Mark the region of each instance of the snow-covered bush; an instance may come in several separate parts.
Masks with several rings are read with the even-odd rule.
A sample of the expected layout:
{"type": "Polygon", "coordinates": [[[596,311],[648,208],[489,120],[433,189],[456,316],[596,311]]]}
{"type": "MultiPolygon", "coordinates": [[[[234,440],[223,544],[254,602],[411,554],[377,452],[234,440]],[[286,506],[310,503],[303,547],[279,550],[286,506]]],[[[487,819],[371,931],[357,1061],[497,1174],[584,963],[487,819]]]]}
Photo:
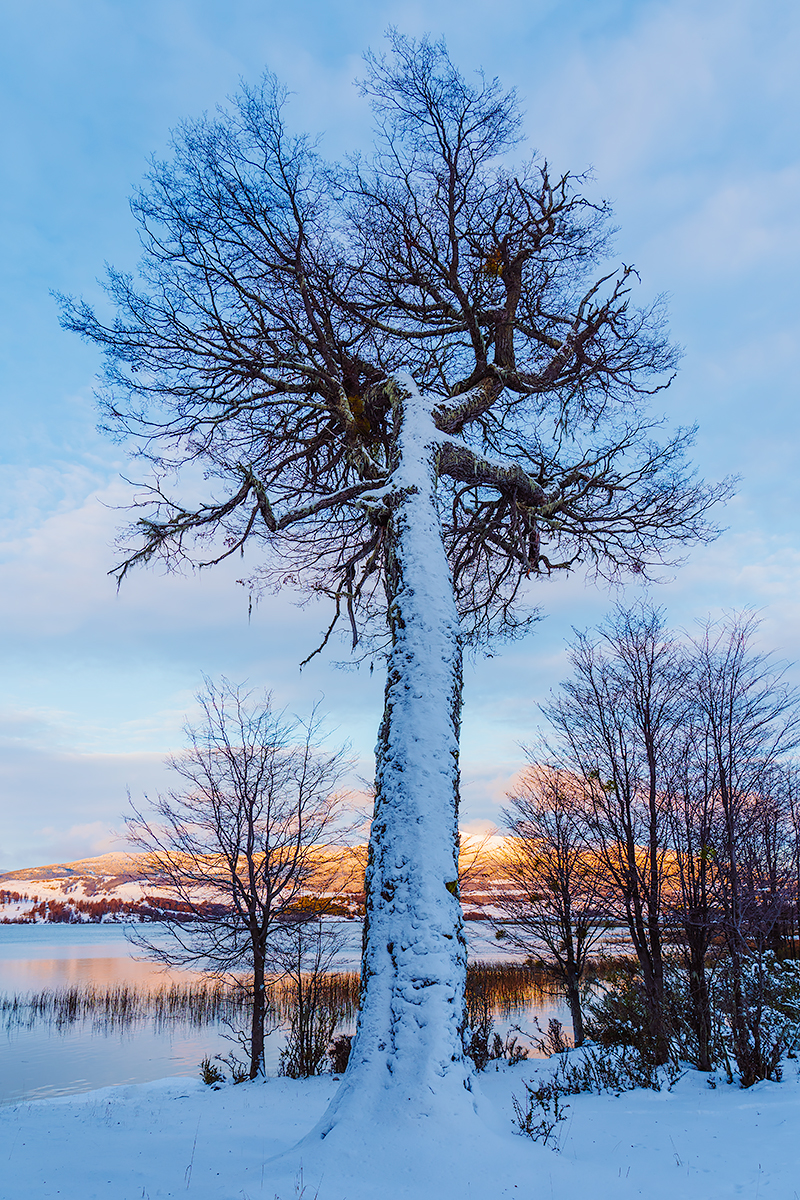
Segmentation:
{"type": "Polygon", "coordinates": [[[200,1065],[200,1075],[202,1082],[208,1086],[213,1086],[221,1084],[225,1081],[225,1077],[224,1073],[221,1069],[210,1057],[206,1056],[202,1061],[200,1065]]]}
{"type": "Polygon", "coordinates": [[[585,1046],[579,1050],[562,1057],[553,1075],[553,1083],[564,1094],[579,1094],[585,1092],[600,1094],[607,1092],[616,1094],[644,1087],[659,1092],[664,1085],[671,1086],[679,1076],[680,1071],[676,1063],[670,1062],[662,1066],[657,1066],[643,1058],[635,1048],[622,1046],[613,1048],[597,1046],[585,1046]]]}
{"type": "Polygon", "coordinates": [[[680,1076],[680,1070],[673,1062],[661,1067],[646,1063],[636,1049],[623,1046],[615,1048],[585,1045],[569,1053],[561,1054],[557,1067],[549,1079],[538,1081],[523,1081],[527,1095],[522,1103],[515,1094],[512,1098],[515,1115],[514,1122],[521,1132],[535,1140],[547,1143],[565,1117],[569,1105],[562,1103],[562,1097],[586,1092],[618,1094],[641,1087],[659,1091],[664,1085],[671,1087],[680,1076]]]}
{"type": "Polygon", "coordinates": [[[725,1020],[723,1047],[729,1078],[733,1077],[732,1059],[742,1086],[749,1086],[762,1079],[780,1080],[782,1073],[780,1063],[785,1054],[794,1052],[800,1041],[800,961],[778,959],[773,951],[765,951],[745,959],[737,978],[728,962],[723,965],[715,992],[715,1000],[725,1020]],[[732,1015],[737,983],[740,988],[745,1030],[739,1037],[734,1036],[732,1015]]]}
{"type": "Polygon", "coordinates": [[[637,961],[632,958],[618,961],[606,975],[601,988],[594,998],[586,1003],[585,1029],[588,1038],[603,1047],[624,1047],[634,1050],[644,1064],[651,1065],[656,1058],[641,971],[637,961]]]}
{"type": "MultiPolygon", "coordinates": [[[[710,1049],[712,1064],[725,1068],[731,1081],[736,1075],[744,1088],[762,1079],[781,1079],[780,1061],[786,1053],[793,1054],[800,1043],[800,962],[778,959],[771,950],[747,956],[736,971],[729,957],[719,959],[712,973],[710,1049]],[[734,1016],[738,987],[741,993],[739,1001],[743,1019],[741,1032],[736,1034],[734,1016]]],[[[638,1053],[645,1068],[653,1062],[643,985],[637,964],[621,964],[608,976],[602,993],[588,1005],[589,1017],[587,1025],[591,1039],[605,1047],[622,1047],[638,1053]]],[[[673,1060],[698,1065],[699,1050],[691,1005],[689,972],[675,960],[665,963],[664,985],[665,1011],[673,1060]]]]}
{"type": "Polygon", "coordinates": [[[332,1040],[328,1047],[327,1054],[330,1064],[331,1074],[336,1075],[343,1074],[347,1068],[352,1044],[352,1036],[344,1033],[338,1033],[332,1040]]]}
{"type": "MultiPolygon", "coordinates": [[[[638,962],[633,958],[616,964],[606,976],[602,989],[587,1006],[588,1017],[587,1026],[590,1038],[603,1046],[623,1046],[636,1050],[646,1064],[653,1064],[655,1058],[642,977],[638,962]]],[[[674,958],[664,960],[663,1000],[664,1025],[668,1036],[671,1060],[688,1063],[699,1069],[704,1069],[691,997],[689,973],[683,964],[674,958]]],[[[724,1036],[726,1027],[721,1011],[712,1009],[709,1045],[712,1066],[725,1062],[724,1036]]]]}

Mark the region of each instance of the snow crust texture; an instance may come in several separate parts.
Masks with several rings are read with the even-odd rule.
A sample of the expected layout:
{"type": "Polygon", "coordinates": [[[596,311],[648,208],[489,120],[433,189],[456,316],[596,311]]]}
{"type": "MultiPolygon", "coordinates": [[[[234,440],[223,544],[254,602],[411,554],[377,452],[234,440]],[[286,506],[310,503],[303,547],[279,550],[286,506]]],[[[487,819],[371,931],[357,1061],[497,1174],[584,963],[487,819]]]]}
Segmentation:
{"type": "Polygon", "coordinates": [[[154,1084],[105,1089],[80,1096],[0,1108],[0,1195],[5,1200],[273,1200],[295,1200],[305,1185],[304,1200],[501,1200],[518,1196],[530,1200],[634,1200],[735,1200],[793,1200],[800,1195],[800,1158],[796,1144],[800,1120],[800,1085],[796,1063],[788,1063],[783,1084],[762,1083],[746,1091],[722,1083],[710,1091],[706,1077],[691,1071],[671,1091],[569,1097],[568,1120],[561,1126],[558,1152],[513,1134],[511,1094],[524,1095],[522,1080],[552,1072],[547,1060],[485,1074],[473,1086],[479,1117],[467,1136],[456,1119],[377,1131],[368,1118],[350,1124],[348,1139],[323,1161],[311,1153],[291,1160],[285,1152],[320,1116],[338,1085],[331,1077],[297,1081],[279,1079],[212,1090],[194,1081],[170,1079],[154,1084]]]}
{"type": "Polygon", "coordinates": [[[461,671],[460,632],[435,497],[435,457],[438,434],[430,414],[431,402],[419,393],[409,376],[397,381],[406,394],[399,417],[398,463],[391,480],[392,521],[389,569],[395,586],[389,614],[394,643],[389,660],[384,716],[377,749],[376,801],[367,874],[367,905],[362,976],[364,991],[357,1035],[343,1089],[320,1130],[322,1137],[352,1107],[383,1122],[412,1121],[439,1111],[468,1113],[472,1105],[463,1057],[463,1000],[466,954],[457,879],[458,750],[461,671]]]}

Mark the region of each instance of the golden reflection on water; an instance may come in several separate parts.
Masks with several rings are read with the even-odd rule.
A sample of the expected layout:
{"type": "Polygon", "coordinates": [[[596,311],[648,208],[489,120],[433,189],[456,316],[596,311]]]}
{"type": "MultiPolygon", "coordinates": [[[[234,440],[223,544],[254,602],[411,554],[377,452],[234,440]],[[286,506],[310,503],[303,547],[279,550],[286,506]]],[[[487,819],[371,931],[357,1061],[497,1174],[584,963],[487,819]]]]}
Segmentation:
{"type": "MultiPolygon", "coordinates": [[[[100,1030],[124,1028],[151,1017],[158,1022],[183,1021],[196,1025],[212,1024],[246,1012],[250,1003],[247,979],[223,981],[198,972],[164,969],[160,964],[108,956],[4,961],[0,1007],[9,1026],[44,1021],[62,1025],[89,1020],[100,1030]]],[[[563,1004],[542,972],[514,964],[483,963],[470,965],[467,975],[467,999],[470,1022],[489,1017],[507,1022],[525,1011],[550,1018],[563,1004]]],[[[314,985],[318,1003],[340,1022],[352,1023],[357,1015],[359,998],[358,972],[332,972],[324,974],[314,985]]],[[[295,1016],[295,986],[291,979],[278,976],[268,981],[268,1004],[273,1019],[286,1026],[295,1016]]]]}
{"type": "Polygon", "coordinates": [[[126,957],[110,957],[43,958],[5,959],[0,962],[0,988],[7,993],[86,985],[111,987],[121,984],[154,987],[168,983],[202,978],[201,973],[175,969],[166,969],[158,963],[139,961],[126,957]]]}

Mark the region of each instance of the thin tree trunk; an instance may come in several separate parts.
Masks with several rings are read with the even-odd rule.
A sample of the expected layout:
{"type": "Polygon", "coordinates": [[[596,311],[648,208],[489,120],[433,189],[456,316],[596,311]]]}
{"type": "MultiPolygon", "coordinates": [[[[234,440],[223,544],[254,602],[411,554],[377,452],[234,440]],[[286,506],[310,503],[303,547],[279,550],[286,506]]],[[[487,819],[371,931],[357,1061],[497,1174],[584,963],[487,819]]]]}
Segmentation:
{"type": "Polygon", "coordinates": [[[580,1046],[584,1041],[584,1033],[580,991],[580,981],[581,971],[577,962],[582,961],[580,939],[577,958],[573,936],[572,908],[569,892],[565,889],[562,899],[563,924],[562,931],[566,957],[563,967],[563,977],[566,995],[569,1004],[573,1029],[573,1045],[580,1046]]]}
{"type": "Polygon", "coordinates": [[[670,1041],[666,1024],[664,1010],[663,985],[661,987],[649,956],[644,962],[640,957],[644,987],[646,1008],[655,1065],[662,1065],[669,1060],[670,1041]]]}
{"type": "Polygon", "coordinates": [[[686,932],[689,951],[689,987],[698,1052],[697,1068],[701,1071],[708,1072],[712,1071],[711,1050],[711,1028],[712,1022],[711,1005],[705,968],[706,948],[706,933],[690,927],[686,932]]]}
{"type": "Polygon", "coordinates": [[[635,866],[635,845],[629,832],[628,839],[630,900],[626,905],[628,925],[635,951],[641,968],[648,1025],[655,1065],[662,1065],[669,1060],[670,1042],[664,1013],[663,966],[661,955],[660,931],[657,922],[645,917],[641,892],[635,866]]]}
{"type": "Polygon", "coordinates": [[[345,1081],[320,1128],[323,1137],[351,1101],[360,1113],[392,1111],[386,1092],[395,1092],[408,1116],[432,1113],[443,1096],[463,1098],[468,1077],[463,1048],[466,949],[457,881],[458,751],[462,678],[459,624],[435,500],[435,428],[430,417],[430,405],[405,378],[411,396],[399,402],[398,459],[389,506],[387,587],[392,638],[382,723],[377,748],[376,797],[367,868],[361,1009],[345,1081]]]}
{"type": "Polygon", "coordinates": [[[572,973],[566,981],[567,998],[570,1009],[573,1028],[573,1042],[576,1047],[584,1043],[584,1032],[579,983],[577,973],[572,973]]]}
{"type": "Polygon", "coordinates": [[[264,958],[257,951],[254,955],[253,998],[250,1047],[250,1060],[249,1079],[256,1079],[262,1069],[264,1050],[264,1031],[266,1010],[264,958]]]}

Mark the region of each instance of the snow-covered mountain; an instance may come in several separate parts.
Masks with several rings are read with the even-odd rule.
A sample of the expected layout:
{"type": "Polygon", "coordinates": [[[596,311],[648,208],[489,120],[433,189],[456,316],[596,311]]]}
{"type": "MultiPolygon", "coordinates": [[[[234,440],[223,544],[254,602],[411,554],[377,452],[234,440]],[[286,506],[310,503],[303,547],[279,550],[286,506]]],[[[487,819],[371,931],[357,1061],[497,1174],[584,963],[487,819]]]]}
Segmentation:
{"type": "MultiPolygon", "coordinates": [[[[145,898],[154,897],[163,900],[172,896],[171,889],[153,873],[146,854],[114,852],[77,861],[24,868],[0,874],[0,921],[35,920],[70,920],[70,914],[63,911],[63,905],[74,911],[77,920],[125,919],[136,915],[138,906],[143,904],[151,914],[145,898]],[[40,911],[32,912],[32,906],[38,906],[40,911]]],[[[366,847],[324,847],[319,854],[326,879],[322,891],[341,898],[347,910],[356,913],[361,906],[366,847]],[[337,862],[333,878],[330,869],[331,857],[337,862]]],[[[466,917],[479,917],[490,909],[497,881],[491,868],[476,862],[474,851],[468,850],[462,862],[461,895],[466,917]]],[[[213,899],[210,894],[196,899],[213,899]]]]}
{"type": "MultiPolygon", "coordinates": [[[[169,890],[164,887],[148,868],[147,855],[116,852],[78,861],[25,868],[0,874],[0,922],[35,921],[54,921],[61,922],[129,919],[138,915],[146,896],[169,895],[169,890]]],[[[147,915],[151,915],[151,906],[145,905],[147,915]]]]}
{"type": "Polygon", "coordinates": [[[145,894],[152,893],[158,882],[147,871],[147,855],[115,852],[73,862],[31,867],[0,874],[0,891],[24,894],[31,898],[65,900],[108,898],[127,900],[141,900],[145,894]]]}
{"type": "MultiPolygon", "coordinates": [[[[157,919],[160,909],[185,910],[171,888],[153,869],[147,854],[115,852],[79,861],[24,868],[0,874],[0,922],[35,921],[59,922],[140,919],[157,919]]],[[[333,897],[342,899],[338,909],[343,914],[358,914],[363,883],[363,850],[359,847],[346,848],[321,848],[319,861],[326,866],[323,893],[333,897]],[[335,871],[332,877],[329,867],[331,856],[335,858],[335,871]]],[[[201,889],[193,895],[196,902],[218,902],[219,896],[201,889]]]]}

